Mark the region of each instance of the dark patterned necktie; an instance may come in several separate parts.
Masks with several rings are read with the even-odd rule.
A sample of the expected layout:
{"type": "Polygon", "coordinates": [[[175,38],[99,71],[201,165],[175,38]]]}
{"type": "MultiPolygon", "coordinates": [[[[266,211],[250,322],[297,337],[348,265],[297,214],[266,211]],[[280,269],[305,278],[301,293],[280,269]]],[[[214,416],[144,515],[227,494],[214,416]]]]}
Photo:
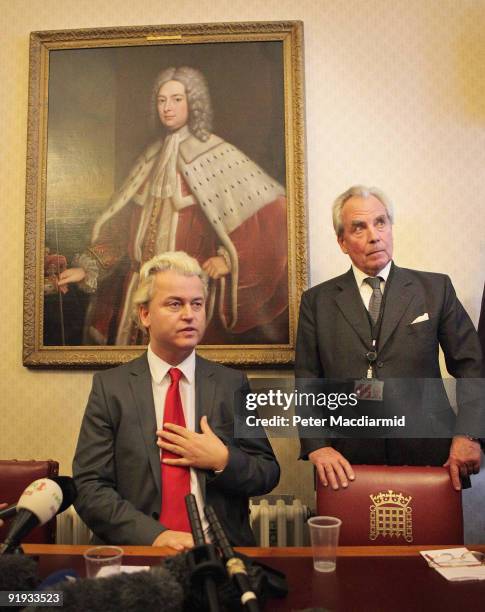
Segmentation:
{"type": "Polygon", "coordinates": [[[370,285],[373,291],[369,304],[369,313],[374,324],[378,321],[381,308],[383,295],[380,287],[381,281],[381,277],[368,277],[363,280],[369,285],[370,285]]]}
{"type": "MultiPolygon", "coordinates": [[[[171,530],[191,532],[185,504],[185,496],[190,493],[190,469],[186,467],[169,465],[161,463],[161,492],[162,502],[159,522],[171,530]]],[[[182,373],[178,368],[171,368],[169,372],[171,383],[166,395],[164,411],[163,424],[170,422],[185,427],[185,420],[179,387],[179,383],[182,373]]],[[[180,457],[163,448],[162,453],[162,459],[169,458],[178,458],[180,457]]]]}

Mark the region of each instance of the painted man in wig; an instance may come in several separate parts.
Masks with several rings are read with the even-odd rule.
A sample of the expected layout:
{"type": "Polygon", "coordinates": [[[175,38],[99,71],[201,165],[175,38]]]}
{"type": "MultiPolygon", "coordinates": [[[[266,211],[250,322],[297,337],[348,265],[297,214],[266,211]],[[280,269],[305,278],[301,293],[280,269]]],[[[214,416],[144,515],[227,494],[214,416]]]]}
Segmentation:
{"type": "Polygon", "coordinates": [[[95,224],[90,245],[60,277],[60,287],[76,281],[83,290],[93,294],[86,318],[84,340],[86,344],[132,345],[145,342],[130,317],[141,265],[157,253],[169,250],[183,250],[196,259],[211,279],[208,307],[209,324],[204,343],[284,343],[288,341],[286,206],[285,190],[259,166],[235,147],[212,133],[212,108],[208,89],[204,76],[192,67],[167,68],[158,75],[153,90],[153,102],[166,135],[148,147],[138,159],[126,180],[95,224]]]}

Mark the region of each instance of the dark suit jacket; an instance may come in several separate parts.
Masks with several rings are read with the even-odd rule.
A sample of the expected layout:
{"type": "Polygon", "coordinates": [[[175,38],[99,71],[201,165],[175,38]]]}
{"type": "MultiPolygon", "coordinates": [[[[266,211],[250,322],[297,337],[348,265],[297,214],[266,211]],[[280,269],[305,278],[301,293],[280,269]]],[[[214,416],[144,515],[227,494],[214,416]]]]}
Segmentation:
{"type": "MultiPolygon", "coordinates": [[[[378,345],[377,376],[381,379],[435,379],[441,377],[438,357],[440,344],[444,352],[448,371],[457,378],[477,378],[482,376],[481,350],[476,332],[470,319],[457,298],[450,279],[446,275],[416,271],[397,267],[393,264],[385,289],[385,305],[378,345]],[[414,320],[426,312],[430,319],[413,324],[414,320]]],[[[365,355],[371,345],[371,326],[351,268],[347,273],[312,288],[303,294],[300,311],[296,349],[295,374],[297,378],[357,379],[365,377],[368,365],[365,355]]],[[[331,444],[353,463],[441,464],[448,458],[449,440],[355,440],[336,440],[331,444]]],[[[480,427],[483,432],[483,411],[464,410],[459,413],[456,432],[470,433],[480,427]],[[466,432],[465,427],[471,427],[472,431],[466,432]]],[[[301,438],[302,456],[330,443],[329,439],[301,438]]],[[[434,411],[451,410],[443,388],[439,402],[433,401],[434,411]]]]}
{"type": "MultiPolygon", "coordinates": [[[[131,362],[112,369],[95,374],[92,389],[83,420],[73,464],[73,473],[78,491],[75,507],[81,517],[98,538],[107,543],[134,545],[151,545],[157,536],[165,529],[158,521],[161,504],[161,481],[159,448],[156,444],[156,421],[150,371],[146,354],[131,362]]],[[[242,373],[197,357],[195,375],[196,410],[195,421],[198,427],[202,415],[207,415],[209,424],[214,431],[226,444],[229,450],[229,463],[220,475],[198,469],[198,477],[205,502],[213,506],[233,545],[255,545],[248,518],[248,497],[263,494],[273,489],[279,481],[279,466],[267,439],[235,439],[233,419],[235,391],[247,385],[246,377],[242,373]]]]}

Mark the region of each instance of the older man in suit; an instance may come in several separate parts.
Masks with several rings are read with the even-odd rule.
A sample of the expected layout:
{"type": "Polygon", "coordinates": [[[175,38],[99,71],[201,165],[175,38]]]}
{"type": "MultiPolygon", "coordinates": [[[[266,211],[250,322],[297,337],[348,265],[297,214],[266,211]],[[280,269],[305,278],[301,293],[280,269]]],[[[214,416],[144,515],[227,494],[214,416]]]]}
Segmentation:
{"type": "MultiPolygon", "coordinates": [[[[441,274],[422,272],[397,267],[393,262],[392,206],[384,194],[377,189],[355,186],[343,193],[333,204],[333,222],[340,248],[352,260],[352,267],[347,273],[316,286],[304,293],[301,304],[296,351],[295,373],[297,378],[356,379],[367,378],[375,387],[377,395],[386,385],[386,379],[440,379],[438,349],[441,344],[449,372],[457,378],[478,378],[483,375],[481,351],[477,335],[472,323],[456,295],[449,278],[441,274]]],[[[451,439],[330,439],[301,437],[302,456],[313,463],[324,486],[347,487],[354,477],[351,463],[427,465],[443,465],[448,466],[453,487],[460,489],[460,478],[479,471],[480,463],[480,442],[465,431],[461,431],[451,439]]],[[[474,414],[472,421],[480,427],[481,414],[474,414]]]]}
{"type": "Polygon", "coordinates": [[[78,492],[76,507],[80,515],[100,540],[110,543],[167,546],[182,550],[193,545],[183,498],[191,491],[195,496],[200,510],[205,502],[213,506],[233,545],[253,545],[254,541],[248,518],[248,497],[267,493],[278,483],[279,466],[267,439],[236,439],[234,435],[233,412],[239,391],[247,387],[247,380],[241,373],[195,356],[195,348],[203,336],[206,324],[205,303],[207,292],[207,279],[196,260],[182,252],[158,255],[142,267],[140,284],[135,298],[141,324],[149,331],[150,341],[147,352],[132,362],[95,375],[92,389],[82,424],[73,466],[73,472],[78,492]]]}

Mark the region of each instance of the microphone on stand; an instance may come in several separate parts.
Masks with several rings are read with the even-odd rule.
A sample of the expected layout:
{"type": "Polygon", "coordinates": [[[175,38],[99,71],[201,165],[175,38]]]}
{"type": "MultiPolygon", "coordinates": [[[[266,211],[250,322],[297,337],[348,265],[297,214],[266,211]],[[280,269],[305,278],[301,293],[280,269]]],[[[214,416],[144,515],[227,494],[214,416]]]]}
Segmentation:
{"type": "Polygon", "coordinates": [[[77,492],[73,480],[68,477],[58,477],[58,481],[47,478],[41,478],[31,483],[23,492],[16,505],[16,516],[7,534],[5,541],[0,547],[0,555],[16,553],[21,553],[20,544],[23,538],[38,525],[42,525],[49,521],[54,515],[70,506],[76,497],[77,492]]]}
{"type": "Polygon", "coordinates": [[[202,527],[201,519],[199,513],[195,497],[192,493],[185,496],[185,502],[192,534],[194,542],[194,546],[205,546],[206,543],[202,527]]]}
{"type": "Polygon", "coordinates": [[[249,612],[259,612],[259,607],[257,597],[253,591],[249,582],[247,571],[243,560],[236,556],[212,506],[208,505],[204,509],[212,534],[217,546],[220,550],[226,565],[227,573],[234,582],[239,593],[242,606],[249,612]]]}
{"type": "Polygon", "coordinates": [[[186,506],[195,547],[187,552],[188,567],[189,567],[191,579],[197,585],[203,587],[207,602],[208,608],[211,612],[219,612],[220,609],[217,591],[217,583],[222,582],[225,578],[225,573],[224,569],[213,544],[206,544],[195,496],[189,493],[185,498],[186,506]]]}

